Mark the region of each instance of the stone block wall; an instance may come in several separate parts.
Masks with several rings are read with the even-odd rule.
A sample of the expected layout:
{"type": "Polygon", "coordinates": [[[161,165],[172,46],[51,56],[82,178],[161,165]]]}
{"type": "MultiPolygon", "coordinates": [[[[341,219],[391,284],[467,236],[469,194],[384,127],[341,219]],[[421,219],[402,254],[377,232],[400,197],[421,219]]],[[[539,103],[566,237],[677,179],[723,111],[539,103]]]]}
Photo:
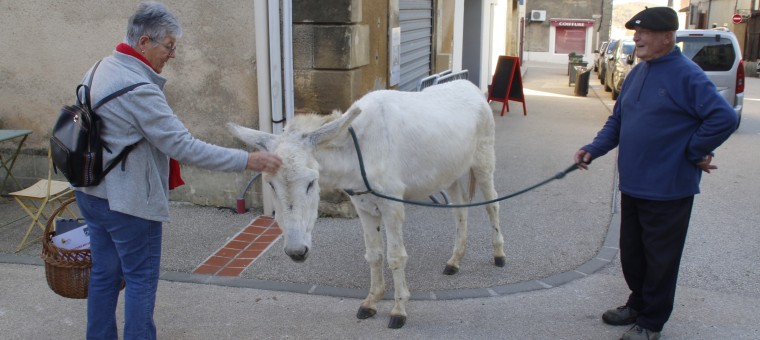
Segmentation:
{"type": "MultiPolygon", "coordinates": [[[[64,2],[50,1],[3,1],[3,18],[0,22],[2,46],[19,46],[0,49],[0,119],[4,129],[29,129],[33,131],[25,143],[13,172],[22,185],[30,185],[39,178],[47,176],[47,147],[53,124],[62,105],[74,102],[75,89],[88,69],[98,60],[112,53],[115,46],[123,40],[128,19],[139,2],[108,0],[99,1],[72,0],[64,2]]],[[[170,106],[196,138],[225,147],[246,148],[243,144],[233,139],[224,127],[223,122],[232,121],[255,128],[258,122],[254,6],[254,0],[221,0],[199,1],[161,0],[165,5],[177,15],[183,27],[184,35],[179,41],[176,55],[161,72],[168,80],[164,90],[170,106]]],[[[229,173],[209,171],[183,164],[182,172],[186,185],[172,191],[172,199],[207,205],[235,207],[236,197],[252,176],[252,172],[229,173]]],[[[5,156],[9,147],[0,143],[0,152],[5,156]]]]}
{"type": "Polygon", "coordinates": [[[335,109],[346,110],[351,103],[367,92],[361,84],[364,74],[369,71],[363,67],[370,64],[370,26],[362,22],[363,18],[363,0],[326,0],[322,1],[294,0],[293,5],[294,37],[293,41],[295,86],[295,112],[309,112],[328,113],[335,109]]]}
{"type": "MultiPolygon", "coordinates": [[[[295,108],[296,114],[309,112],[328,113],[334,110],[345,111],[352,103],[371,90],[387,88],[387,68],[388,3],[383,1],[343,0],[325,0],[321,1],[301,0],[293,0],[293,14],[294,28],[293,35],[295,108]]],[[[354,217],[357,215],[344,192],[322,190],[319,210],[322,216],[354,217]]]]}

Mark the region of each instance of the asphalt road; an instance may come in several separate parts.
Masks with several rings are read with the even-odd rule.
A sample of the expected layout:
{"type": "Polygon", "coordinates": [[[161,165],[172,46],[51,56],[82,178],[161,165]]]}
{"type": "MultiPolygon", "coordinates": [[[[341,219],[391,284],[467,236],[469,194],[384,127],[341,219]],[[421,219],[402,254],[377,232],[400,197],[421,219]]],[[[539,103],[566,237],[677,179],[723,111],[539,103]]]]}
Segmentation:
{"type": "MultiPolygon", "coordinates": [[[[501,219],[506,241],[507,267],[499,268],[492,266],[485,213],[480,209],[471,209],[469,246],[459,274],[449,277],[440,274],[453,246],[454,225],[448,212],[409,206],[405,228],[406,245],[410,256],[407,275],[415,299],[409,303],[409,321],[400,331],[385,328],[392,301],[383,301],[376,316],[362,321],[353,317],[370,282],[358,220],[320,218],[315,228],[313,253],[305,263],[293,263],[282,252],[280,239],[239,278],[221,278],[189,274],[196,266],[250,222],[257,212],[238,215],[226,209],[180,204],[172,204],[172,223],[165,225],[163,262],[156,311],[160,339],[312,338],[317,339],[407,339],[614,339],[626,330],[601,323],[601,312],[624,303],[627,293],[616,255],[617,193],[614,189],[615,155],[611,153],[593,163],[590,171],[573,173],[563,179],[501,204],[501,219]]],[[[760,272],[757,262],[760,257],[760,205],[758,201],[760,166],[757,153],[760,137],[760,78],[747,78],[745,108],[741,127],[716,153],[717,171],[703,177],[702,192],[696,199],[681,269],[674,313],[662,334],[665,339],[760,339],[760,272]]],[[[572,163],[572,153],[593,138],[614,104],[593,75],[588,97],[576,97],[567,83],[566,64],[528,64],[524,82],[528,113],[524,117],[518,103],[510,102],[511,112],[499,117],[500,105],[493,104],[497,125],[497,189],[501,195],[518,190],[552,176],[572,163]]],[[[61,298],[47,289],[38,257],[39,244],[17,254],[12,251],[25,229],[19,223],[0,227],[0,339],[83,339],[85,301],[61,298]]],[[[3,218],[15,213],[12,201],[0,204],[3,218]]],[[[389,293],[392,289],[390,276],[386,276],[389,293]]]]}

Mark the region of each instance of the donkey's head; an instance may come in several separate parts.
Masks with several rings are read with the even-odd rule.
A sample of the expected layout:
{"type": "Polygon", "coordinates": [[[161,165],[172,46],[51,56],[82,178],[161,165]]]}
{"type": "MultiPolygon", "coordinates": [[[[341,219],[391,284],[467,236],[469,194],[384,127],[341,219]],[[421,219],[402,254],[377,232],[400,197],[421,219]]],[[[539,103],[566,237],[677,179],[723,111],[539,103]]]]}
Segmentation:
{"type": "Polygon", "coordinates": [[[319,176],[319,165],[315,157],[315,151],[318,146],[331,140],[346,131],[355,117],[362,111],[355,107],[342,115],[336,112],[329,116],[309,115],[299,115],[289,122],[283,134],[276,135],[243,127],[229,122],[228,127],[235,137],[255,148],[277,154],[284,161],[278,173],[262,173],[263,184],[272,188],[275,218],[284,235],[284,251],[293,261],[302,262],[307,258],[312,239],[312,231],[317,218],[320,197],[319,176]]]}

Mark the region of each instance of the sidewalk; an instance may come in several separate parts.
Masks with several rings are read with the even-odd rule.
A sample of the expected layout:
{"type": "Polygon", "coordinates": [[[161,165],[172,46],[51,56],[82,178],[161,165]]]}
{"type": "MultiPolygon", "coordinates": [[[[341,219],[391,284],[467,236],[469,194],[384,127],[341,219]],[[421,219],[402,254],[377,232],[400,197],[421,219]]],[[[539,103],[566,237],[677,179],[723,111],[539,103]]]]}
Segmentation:
{"type": "MultiPolygon", "coordinates": [[[[505,269],[491,265],[488,224],[483,209],[470,209],[468,251],[459,274],[449,277],[440,274],[451,251],[454,228],[449,213],[439,209],[408,207],[405,228],[406,245],[410,256],[406,274],[414,298],[408,305],[408,323],[400,330],[386,329],[392,299],[380,304],[377,316],[361,321],[354,316],[370,282],[358,220],[320,218],[315,227],[313,253],[304,264],[295,264],[284,255],[280,238],[237,275],[204,275],[192,273],[259,217],[260,211],[238,215],[229,210],[172,203],[173,222],[164,226],[164,254],[156,310],[159,339],[218,339],[279,338],[350,339],[371,337],[381,339],[616,339],[626,328],[604,325],[600,319],[602,311],[623,304],[628,293],[617,258],[616,196],[614,189],[614,154],[595,161],[590,171],[582,174],[575,172],[535,191],[501,203],[501,216],[508,260],[505,269]]],[[[528,113],[523,117],[521,105],[510,101],[510,112],[499,118],[500,103],[493,103],[497,126],[497,164],[496,187],[501,195],[517,191],[552,176],[570,165],[574,151],[592,138],[605,121],[612,103],[592,73],[589,97],[573,97],[573,88],[567,85],[566,64],[525,64],[523,77],[528,113]]],[[[66,299],[55,295],[45,284],[38,243],[16,255],[12,251],[25,226],[13,225],[0,228],[0,277],[4,278],[0,295],[0,334],[9,339],[84,338],[86,301],[66,299]]],[[[757,283],[735,284],[743,275],[731,266],[719,277],[693,277],[688,269],[722,245],[707,244],[688,245],[685,255],[675,311],[662,336],[667,339],[754,339],[760,337],[757,283]]],[[[694,236],[700,241],[699,217],[694,216],[694,236]]],[[[0,212],[5,216],[14,202],[0,203],[0,212]]],[[[392,293],[392,281],[386,270],[387,293],[392,293]]]]}

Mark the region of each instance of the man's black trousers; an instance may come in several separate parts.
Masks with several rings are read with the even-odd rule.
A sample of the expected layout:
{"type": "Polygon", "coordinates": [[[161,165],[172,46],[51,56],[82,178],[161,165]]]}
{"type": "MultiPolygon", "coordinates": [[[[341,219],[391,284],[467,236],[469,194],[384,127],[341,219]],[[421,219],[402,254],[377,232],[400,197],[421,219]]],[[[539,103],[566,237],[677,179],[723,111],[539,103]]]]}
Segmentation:
{"type": "Polygon", "coordinates": [[[693,204],[694,196],[668,201],[660,201],[641,199],[622,194],[621,206],[620,254],[624,277],[631,291],[627,305],[640,313],[636,323],[641,327],[660,332],[672,312],[681,256],[683,251],[693,204]]]}

